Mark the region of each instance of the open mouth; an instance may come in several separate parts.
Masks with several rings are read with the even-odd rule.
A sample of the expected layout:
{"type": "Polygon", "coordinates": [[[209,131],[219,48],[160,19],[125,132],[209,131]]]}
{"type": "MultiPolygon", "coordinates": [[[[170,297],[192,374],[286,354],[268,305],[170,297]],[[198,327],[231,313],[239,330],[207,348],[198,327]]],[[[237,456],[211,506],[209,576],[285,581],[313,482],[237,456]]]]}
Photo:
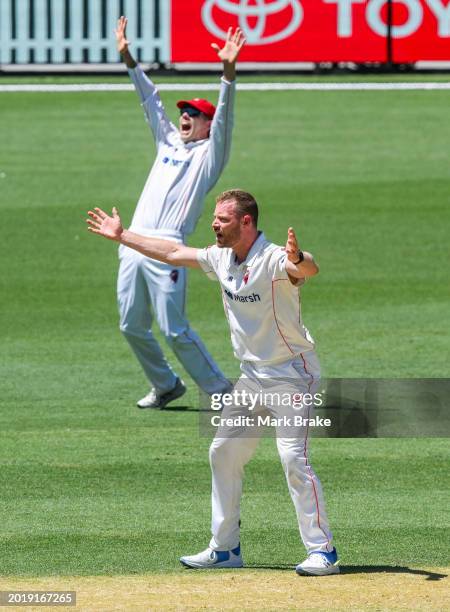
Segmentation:
{"type": "Polygon", "coordinates": [[[182,121],[181,124],[181,131],[182,133],[186,133],[190,132],[192,127],[191,123],[186,121],[182,121]]]}

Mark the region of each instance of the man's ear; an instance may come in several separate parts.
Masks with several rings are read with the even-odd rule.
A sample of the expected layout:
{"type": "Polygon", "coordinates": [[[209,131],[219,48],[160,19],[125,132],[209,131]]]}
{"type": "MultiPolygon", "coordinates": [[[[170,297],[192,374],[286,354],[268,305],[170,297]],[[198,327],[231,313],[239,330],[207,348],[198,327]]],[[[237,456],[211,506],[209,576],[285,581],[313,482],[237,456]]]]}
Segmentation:
{"type": "Polygon", "coordinates": [[[243,225],[248,225],[252,223],[252,219],[250,215],[248,214],[244,214],[242,218],[243,222],[243,225]]]}

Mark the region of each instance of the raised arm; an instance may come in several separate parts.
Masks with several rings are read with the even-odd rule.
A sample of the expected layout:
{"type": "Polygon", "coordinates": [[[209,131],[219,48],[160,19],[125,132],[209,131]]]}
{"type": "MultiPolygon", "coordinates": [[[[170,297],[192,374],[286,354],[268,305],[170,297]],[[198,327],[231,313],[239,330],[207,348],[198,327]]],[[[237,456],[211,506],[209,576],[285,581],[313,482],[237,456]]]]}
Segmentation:
{"type": "Polygon", "coordinates": [[[235,82],[236,72],[235,66],[240,52],[246,41],[241,30],[237,28],[235,32],[229,28],[224,46],[220,48],[216,43],[211,44],[223,62],[224,70],[216,112],[211,125],[210,144],[204,170],[208,180],[208,191],[216,183],[226,164],[230,155],[234,113],[235,82]]]}
{"type": "Polygon", "coordinates": [[[127,38],[126,33],[126,29],[128,22],[127,18],[123,16],[119,18],[115,32],[117,41],[117,48],[123,59],[128,69],[129,75],[140,99],[146,116],[147,121],[153,133],[157,147],[162,142],[166,141],[170,132],[177,130],[168,118],[158,92],[154,84],[146,75],[142,69],[136,62],[129,51],[130,42],[127,38]]]}
{"type": "Polygon", "coordinates": [[[222,48],[216,43],[211,44],[212,48],[216,51],[218,56],[223,63],[223,75],[226,80],[230,82],[234,81],[236,77],[236,62],[242,48],[245,44],[246,40],[242,31],[238,26],[233,34],[233,30],[230,26],[228,30],[224,46],[222,48]]]}
{"type": "Polygon", "coordinates": [[[137,66],[137,62],[134,59],[129,50],[129,42],[126,36],[126,29],[128,21],[127,17],[121,16],[118,21],[117,28],[115,32],[117,43],[117,48],[124,62],[128,68],[133,69],[137,66]]]}
{"type": "Polygon", "coordinates": [[[287,255],[286,267],[286,271],[291,279],[295,279],[306,278],[314,275],[319,272],[319,268],[314,259],[311,253],[300,250],[297,238],[292,227],[291,226],[288,230],[287,242],[285,250],[287,255]]]}
{"type": "Polygon", "coordinates": [[[142,236],[124,229],[117,209],[114,206],[111,217],[100,208],[94,208],[94,211],[89,211],[88,228],[92,233],[100,235],[110,240],[116,241],[145,255],[146,256],[171,265],[185,267],[200,268],[197,256],[198,249],[185,246],[185,245],[172,241],[142,236]]]}

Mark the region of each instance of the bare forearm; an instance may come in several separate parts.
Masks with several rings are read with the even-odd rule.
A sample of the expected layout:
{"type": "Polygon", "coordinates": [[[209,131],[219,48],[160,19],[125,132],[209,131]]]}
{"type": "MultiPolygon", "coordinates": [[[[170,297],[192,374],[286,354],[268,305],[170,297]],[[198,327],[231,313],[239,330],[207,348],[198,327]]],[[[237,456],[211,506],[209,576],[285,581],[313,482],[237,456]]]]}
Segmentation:
{"type": "Polygon", "coordinates": [[[127,68],[134,69],[137,65],[137,63],[131,54],[128,49],[122,53],[121,56],[124,63],[126,64],[127,68]]]}
{"type": "Polygon", "coordinates": [[[120,243],[139,252],[148,257],[176,267],[200,268],[197,257],[197,249],[189,247],[183,244],[168,240],[142,236],[128,230],[123,230],[119,239],[120,243]]]}
{"type": "Polygon", "coordinates": [[[313,255],[309,252],[303,251],[303,260],[296,264],[292,261],[288,261],[286,268],[289,275],[294,278],[305,278],[310,277],[315,275],[319,272],[319,268],[317,264],[314,259],[313,255]]]}
{"type": "Polygon", "coordinates": [[[180,245],[173,241],[168,240],[142,236],[128,230],[123,230],[119,241],[120,243],[141,253],[146,256],[169,264],[174,263],[173,258],[180,245]]]}
{"type": "Polygon", "coordinates": [[[235,81],[236,77],[236,72],[235,63],[224,62],[223,65],[223,75],[225,79],[229,82],[235,81]]]}
{"type": "Polygon", "coordinates": [[[308,252],[303,252],[304,258],[303,262],[302,262],[296,266],[300,273],[302,277],[308,277],[316,275],[319,271],[319,268],[312,254],[308,252]]]}
{"type": "Polygon", "coordinates": [[[303,261],[295,266],[299,274],[299,278],[304,278],[316,275],[319,271],[319,267],[315,261],[313,256],[310,252],[303,251],[303,261]]]}

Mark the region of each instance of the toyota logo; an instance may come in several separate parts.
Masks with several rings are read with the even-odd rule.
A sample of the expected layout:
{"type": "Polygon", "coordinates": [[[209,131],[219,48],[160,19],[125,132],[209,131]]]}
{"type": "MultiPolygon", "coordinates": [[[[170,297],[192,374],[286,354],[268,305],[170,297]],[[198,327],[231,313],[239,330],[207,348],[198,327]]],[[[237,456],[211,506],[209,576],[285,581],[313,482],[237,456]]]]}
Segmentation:
{"type": "Polygon", "coordinates": [[[301,25],[303,18],[303,10],[300,0],[275,0],[271,2],[264,0],[256,0],[256,4],[249,5],[249,0],[206,0],[202,8],[202,20],[209,32],[218,38],[225,40],[227,32],[219,27],[213,18],[213,7],[219,9],[225,13],[238,17],[239,25],[247,39],[247,44],[254,45],[261,45],[275,43],[290,37],[301,25]],[[265,35],[266,27],[268,18],[290,7],[293,15],[287,26],[273,34],[265,35]],[[257,19],[255,24],[252,28],[249,23],[250,18],[257,19]]]}

